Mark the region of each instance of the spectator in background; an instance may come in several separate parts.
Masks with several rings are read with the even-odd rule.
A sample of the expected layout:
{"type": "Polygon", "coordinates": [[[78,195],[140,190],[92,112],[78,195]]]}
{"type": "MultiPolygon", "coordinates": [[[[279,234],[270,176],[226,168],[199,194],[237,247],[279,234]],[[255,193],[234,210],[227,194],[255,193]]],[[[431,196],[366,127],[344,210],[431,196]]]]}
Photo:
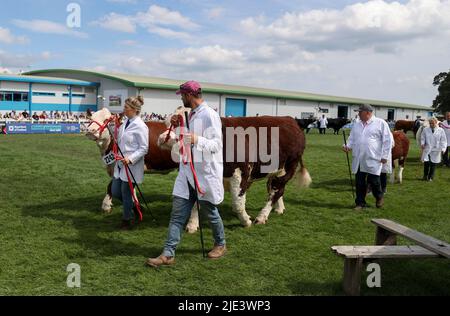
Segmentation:
{"type": "Polygon", "coordinates": [[[421,147],[423,152],[421,160],[424,164],[424,173],[423,180],[431,182],[434,178],[436,165],[440,163],[442,155],[446,151],[447,147],[447,139],[444,130],[438,126],[438,120],[434,117],[429,120],[430,124],[430,127],[424,128],[421,137],[421,147]]]}
{"type": "Polygon", "coordinates": [[[22,116],[24,119],[28,119],[30,117],[29,113],[25,110],[22,112],[22,116]]]}
{"type": "Polygon", "coordinates": [[[326,134],[326,130],[327,128],[328,122],[325,116],[326,115],[322,115],[322,118],[319,119],[319,130],[320,134],[326,134]]]}
{"type": "Polygon", "coordinates": [[[440,123],[440,127],[443,128],[446,135],[447,141],[447,149],[443,157],[443,162],[445,166],[450,167],[449,148],[450,150],[450,111],[445,113],[445,119],[444,121],[440,123]]]}
{"type": "Polygon", "coordinates": [[[39,117],[35,111],[32,117],[33,120],[38,121],[39,119],[39,117]]]}

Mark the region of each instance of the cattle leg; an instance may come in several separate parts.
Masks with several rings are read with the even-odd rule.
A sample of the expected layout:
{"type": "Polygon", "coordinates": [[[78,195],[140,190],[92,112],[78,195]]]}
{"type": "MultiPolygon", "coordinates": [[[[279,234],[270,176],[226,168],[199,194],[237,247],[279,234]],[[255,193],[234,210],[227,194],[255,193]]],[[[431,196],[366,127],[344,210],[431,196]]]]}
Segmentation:
{"type": "MultiPolygon", "coordinates": [[[[266,224],[267,221],[271,211],[272,211],[273,199],[276,193],[276,190],[274,190],[271,188],[269,190],[269,197],[265,207],[263,208],[255,220],[255,224],[259,225],[263,225],[266,224]]],[[[269,184],[268,183],[268,187],[271,187],[269,184]]],[[[269,180],[269,183],[271,183],[271,180],[269,180]]]]}
{"type": "Polygon", "coordinates": [[[240,221],[241,225],[245,227],[250,227],[252,224],[250,217],[247,213],[245,208],[246,204],[246,195],[245,191],[241,192],[242,191],[241,184],[243,179],[242,176],[242,172],[238,167],[232,176],[229,180],[231,197],[232,201],[232,210],[237,216],[240,221]]]}
{"type": "Polygon", "coordinates": [[[284,202],[283,200],[283,196],[281,196],[275,204],[275,212],[280,215],[284,214],[285,208],[284,202]]]}
{"type": "Polygon", "coordinates": [[[390,179],[391,184],[394,184],[395,182],[395,172],[397,168],[398,170],[398,160],[394,160],[393,163],[393,168],[390,179]]]}
{"type": "Polygon", "coordinates": [[[102,203],[102,210],[106,213],[111,213],[113,204],[112,201],[112,180],[111,180],[107,188],[107,194],[106,194],[102,203]]]}
{"type": "Polygon", "coordinates": [[[402,184],[403,177],[403,173],[405,161],[405,159],[404,158],[399,161],[399,170],[398,175],[399,183],[402,184]]]}
{"type": "Polygon", "coordinates": [[[195,204],[191,212],[191,214],[190,218],[186,227],[186,231],[190,234],[192,234],[196,233],[199,228],[199,220],[198,211],[199,211],[196,204],[195,204]]]}

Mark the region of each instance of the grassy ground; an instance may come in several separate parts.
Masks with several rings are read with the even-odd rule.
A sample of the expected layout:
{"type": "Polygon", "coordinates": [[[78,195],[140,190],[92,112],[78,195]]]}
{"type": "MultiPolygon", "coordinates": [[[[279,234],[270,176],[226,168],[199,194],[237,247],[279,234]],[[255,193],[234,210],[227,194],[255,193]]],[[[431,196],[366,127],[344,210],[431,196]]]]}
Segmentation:
{"type": "MultiPolygon", "coordinates": [[[[373,218],[389,218],[440,239],[450,241],[450,169],[438,168],[436,181],[430,184],[419,181],[422,171],[417,146],[413,145],[404,175],[405,184],[389,186],[384,210],[372,208],[363,213],[357,213],[350,209],[352,202],[345,156],[339,149],[343,136],[309,134],[305,160],[314,182],[310,189],[300,191],[293,183],[289,185],[285,196],[286,212],[283,216],[272,214],[267,225],[243,229],[230,213],[231,208],[229,194],[221,206],[229,249],[228,255],[217,262],[201,259],[199,235],[185,235],[177,253],[177,265],[156,270],[144,267],[145,258],[159,255],[166,236],[171,206],[171,191],[176,173],[164,176],[147,175],[142,189],[160,223],[154,225],[147,214],[145,222],[134,231],[122,232],[115,230],[120,219],[121,205],[115,205],[113,215],[102,215],[100,208],[108,178],[103,168],[95,144],[80,136],[39,135],[31,136],[0,135],[0,295],[271,295],[342,295],[341,285],[343,261],[330,251],[331,245],[369,245],[374,243],[375,228],[369,221],[373,218]],[[80,264],[82,288],[70,290],[66,285],[66,266],[72,262],[80,264]]],[[[423,260],[387,260],[382,262],[382,289],[362,288],[362,295],[450,295],[450,266],[448,260],[427,259],[423,260]]],[[[256,183],[248,194],[248,211],[254,218],[266,201],[265,183],[256,183]]],[[[206,230],[207,245],[211,248],[211,234],[206,230]]],[[[371,196],[369,203],[375,204],[371,196]]],[[[400,238],[400,243],[408,243],[400,238]]]]}

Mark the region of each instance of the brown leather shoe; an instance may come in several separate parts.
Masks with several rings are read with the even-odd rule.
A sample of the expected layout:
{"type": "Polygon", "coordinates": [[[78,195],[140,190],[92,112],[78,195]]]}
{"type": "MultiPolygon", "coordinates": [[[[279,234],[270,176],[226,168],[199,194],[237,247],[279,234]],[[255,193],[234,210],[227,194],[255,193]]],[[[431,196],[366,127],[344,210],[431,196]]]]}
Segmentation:
{"type": "Polygon", "coordinates": [[[378,208],[382,208],[384,205],[384,199],[383,197],[379,199],[376,201],[376,207],[378,208]]]}
{"type": "Polygon", "coordinates": [[[149,266],[157,268],[157,267],[162,266],[169,266],[175,264],[175,260],[174,257],[167,257],[163,255],[161,255],[156,258],[151,258],[147,259],[146,264],[149,266]]]}
{"type": "Polygon", "coordinates": [[[119,230],[126,231],[131,230],[133,226],[133,224],[131,220],[122,220],[121,224],[119,226],[119,230]]]}
{"type": "Polygon", "coordinates": [[[213,259],[217,259],[222,257],[226,254],[227,250],[226,246],[225,245],[221,246],[215,245],[213,249],[208,253],[208,258],[213,259]]]}

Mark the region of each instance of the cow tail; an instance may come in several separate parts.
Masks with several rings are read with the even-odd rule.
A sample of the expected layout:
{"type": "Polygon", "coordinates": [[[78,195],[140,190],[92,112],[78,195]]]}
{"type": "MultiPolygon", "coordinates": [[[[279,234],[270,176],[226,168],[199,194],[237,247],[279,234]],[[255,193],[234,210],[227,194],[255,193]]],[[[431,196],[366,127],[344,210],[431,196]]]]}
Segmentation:
{"type": "Polygon", "coordinates": [[[312,181],[312,179],[309,173],[304,164],[302,156],[300,156],[299,162],[299,166],[297,174],[297,184],[302,188],[307,188],[311,185],[312,181]]]}

